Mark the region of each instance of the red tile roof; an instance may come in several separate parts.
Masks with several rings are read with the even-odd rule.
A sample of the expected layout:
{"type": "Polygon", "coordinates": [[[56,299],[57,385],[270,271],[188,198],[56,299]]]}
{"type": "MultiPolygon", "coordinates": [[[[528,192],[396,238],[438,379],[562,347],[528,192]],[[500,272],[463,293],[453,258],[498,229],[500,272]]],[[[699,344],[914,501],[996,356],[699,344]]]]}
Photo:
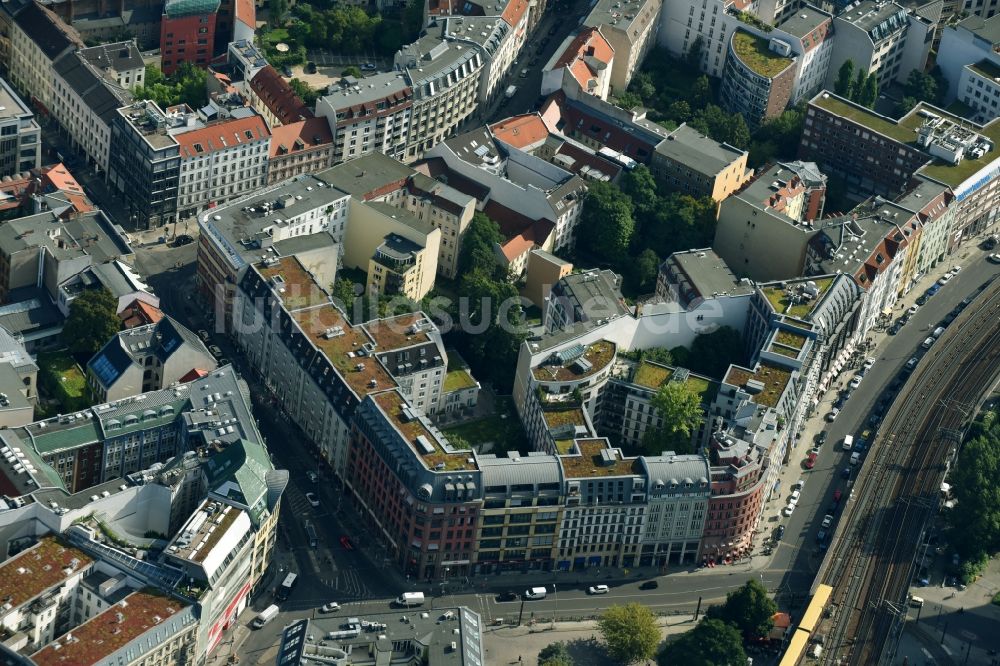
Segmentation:
{"type": "Polygon", "coordinates": [[[549,134],[548,130],[541,118],[538,114],[532,113],[508,118],[492,125],[490,129],[495,138],[519,149],[523,149],[544,140],[549,134]]]}
{"type": "MultiPolygon", "coordinates": [[[[155,627],[185,606],[182,601],[143,591],[131,594],[122,601],[83,624],[72,630],[73,641],[64,640],[56,642],[61,646],[57,650],[54,643],[30,656],[37,666],[90,666],[111,655],[155,627]]],[[[157,648],[153,641],[151,651],[157,648]]]]}
{"type": "Polygon", "coordinates": [[[332,143],[333,139],[329,124],[326,118],[316,117],[272,128],[269,156],[273,157],[293,153],[316,146],[332,143]]]}
{"type": "Polygon", "coordinates": [[[576,60],[581,59],[586,56],[591,56],[604,63],[610,63],[614,55],[614,49],[601,33],[597,27],[592,27],[580,33],[570,44],[556,63],[555,68],[564,67],[576,60]]]}
{"type": "Polygon", "coordinates": [[[137,298],[127,305],[119,314],[126,329],[130,329],[139,326],[157,323],[163,318],[164,314],[160,309],[142,300],[137,298]]]}
{"type": "Polygon", "coordinates": [[[215,151],[222,150],[250,142],[269,138],[270,134],[266,124],[261,116],[256,115],[246,118],[235,118],[212,124],[206,127],[174,135],[180,147],[181,158],[195,158],[215,151]]]}
{"type": "Polygon", "coordinates": [[[180,378],[177,382],[183,383],[187,383],[206,376],[209,374],[209,371],[204,369],[194,368],[180,378]]]}
{"type": "Polygon", "coordinates": [[[250,83],[250,88],[261,101],[274,115],[280,123],[285,124],[312,117],[313,113],[273,66],[267,65],[254,76],[250,83]]]}
{"type": "Polygon", "coordinates": [[[235,19],[255,30],[256,24],[255,4],[254,0],[236,0],[235,5],[235,19]]]}
{"type": "Polygon", "coordinates": [[[529,4],[528,0],[509,0],[501,16],[511,26],[516,27],[524,18],[527,14],[529,9],[529,4]]]}

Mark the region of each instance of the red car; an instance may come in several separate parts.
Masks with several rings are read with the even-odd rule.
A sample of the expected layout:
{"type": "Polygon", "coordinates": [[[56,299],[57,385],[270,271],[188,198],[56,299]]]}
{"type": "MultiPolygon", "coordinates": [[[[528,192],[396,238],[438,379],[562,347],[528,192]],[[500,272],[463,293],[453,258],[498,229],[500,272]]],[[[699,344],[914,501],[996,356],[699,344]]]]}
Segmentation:
{"type": "Polygon", "coordinates": [[[839,502],[842,496],[842,492],[839,488],[834,492],[833,497],[833,501],[835,502],[839,502]]]}
{"type": "Polygon", "coordinates": [[[341,536],[339,540],[341,545],[347,550],[354,550],[354,546],[349,537],[345,535],[346,536],[341,536]]]}
{"type": "Polygon", "coordinates": [[[818,455],[815,453],[810,453],[806,460],[802,463],[806,469],[813,469],[817,459],[818,455]]]}

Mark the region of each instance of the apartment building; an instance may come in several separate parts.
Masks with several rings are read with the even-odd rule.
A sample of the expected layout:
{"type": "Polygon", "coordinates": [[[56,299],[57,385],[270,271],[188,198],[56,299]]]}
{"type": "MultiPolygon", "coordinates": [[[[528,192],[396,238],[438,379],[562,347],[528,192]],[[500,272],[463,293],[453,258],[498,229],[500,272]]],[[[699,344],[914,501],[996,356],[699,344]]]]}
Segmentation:
{"type": "Polygon", "coordinates": [[[189,217],[267,185],[267,173],[271,134],[261,115],[253,115],[229,118],[200,128],[178,133],[173,136],[178,145],[180,160],[178,179],[177,204],[178,214],[182,217],[189,217]]]}
{"type": "Polygon", "coordinates": [[[482,476],[474,457],[466,450],[453,449],[448,441],[423,414],[409,406],[401,394],[392,390],[368,395],[357,409],[351,434],[348,473],[344,488],[353,495],[365,516],[371,520],[396,563],[407,575],[423,579],[442,579],[448,576],[464,577],[471,573],[482,501],[482,476]],[[405,461],[410,472],[403,474],[399,461],[405,461]]]}
{"type": "Polygon", "coordinates": [[[1000,206],[1000,180],[995,176],[1000,153],[995,149],[1000,139],[1000,120],[993,120],[984,125],[972,123],[923,102],[898,120],[889,119],[825,91],[810,101],[799,151],[802,158],[815,160],[824,171],[845,178],[848,189],[861,194],[875,194],[894,199],[906,188],[915,174],[948,186],[955,196],[956,210],[952,218],[952,234],[949,251],[969,237],[989,229],[995,224],[1000,206]]]}
{"type": "MultiPolygon", "coordinates": [[[[480,204],[475,198],[464,192],[389,157],[376,153],[336,166],[318,176],[335,187],[352,195],[352,213],[363,217],[369,222],[351,226],[351,237],[347,245],[353,247],[351,257],[344,260],[365,270],[376,248],[389,233],[394,233],[424,248],[437,243],[436,271],[452,279],[456,274],[459,254],[465,231],[480,204]],[[368,204],[378,204],[371,211],[368,204]]],[[[421,289],[428,286],[427,278],[433,279],[433,273],[427,273],[428,264],[421,269],[421,289]]]]}
{"type": "Polygon", "coordinates": [[[721,77],[725,68],[730,39],[737,27],[749,27],[740,11],[746,8],[746,3],[733,0],[686,0],[665,3],[660,19],[659,44],[677,58],[685,57],[700,37],[702,58],[700,70],[712,77],[721,77]]]}
{"type": "Polygon", "coordinates": [[[969,106],[973,111],[978,122],[985,123],[1000,114],[1000,66],[1000,19],[996,15],[986,19],[974,14],[953,25],[947,25],[943,29],[937,63],[948,83],[946,102],[958,100],[969,106]]]}
{"type": "Polygon", "coordinates": [[[937,25],[937,17],[927,18],[913,8],[908,8],[896,2],[878,2],[874,0],[864,0],[851,5],[834,18],[834,44],[829,67],[826,86],[832,90],[842,63],[850,59],[854,64],[855,72],[862,71],[876,79],[880,89],[884,89],[894,83],[904,83],[912,70],[924,70],[937,25]]]}
{"type": "Polygon", "coordinates": [[[766,39],[748,31],[736,29],[730,38],[720,92],[720,98],[724,107],[733,112],[741,113],[752,128],[778,116],[788,105],[791,99],[796,77],[795,59],[790,57],[791,49],[789,44],[776,38],[766,39]]]}
{"type": "Polygon", "coordinates": [[[58,19],[54,13],[33,1],[16,13],[13,19],[11,29],[9,71],[11,82],[20,90],[30,96],[30,102],[48,110],[52,105],[53,85],[52,68],[55,61],[65,54],[84,48],[84,44],[75,30],[58,19]]]}
{"type": "Polygon", "coordinates": [[[414,102],[414,90],[402,73],[388,72],[356,82],[346,77],[337,85],[331,87],[329,93],[316,102],[316,115],[328,119],[335,145],[334,158],[336,163],[371,153],[382,153],[398,159],[404,159],[409,138],[414,102]]]}
{"type": "Polygon", "coordinates": [[[598,0],[584,20],[582,25],[591,28],[600,28],[601,33],[612,48],[615,56],[611,65],[611,75],[610,84],[613,91],[624,91],[650,50],[655,46],[660,28],[661,0],[605,0],[598,0]]]}
{"type": "Polygon", "coordinates": [[[903,195],[897,198],[894,203],[897,207],[918,216],[921,231],[919,235],[919,245],[917,251],[913,253],[916,263],[914,268],[916,273],[926,274],[933,268],[947,259],[949,251],[950,231],[952,227],[952,219],[958,208],[950,188],[942,183],[917,175],[907,187],[903,195]]]}
{"type": "Polygon", "coordinates": [[[13,292],[26,288],[44,289],[51,300],[57,300],[62,285],[88,268],[120,259],[130,260],[132,252],[127,240],[100,211],[88,212],[66,220],[60,220],[58,215],[50,210],[39,214],[10,220],[0,226],[0,302],[9,303],[13,292]]]}
{"type": "MultiPolygon", "coordinates": [[[[477,98],[484,62],[480,48],[469,48],[452,37],[460,30],[474,27],[465,25],[467,20],[472,23],[471,19],[449,18],[440,21],[415,42],[401,48],[395,55],[394,64],[396,70],[404,72],[413,90],[413,100],[406,150],[406,159],[411,160],[420,156],[428,149],[452,133],[477,107],[477,98]]],[[[511,5],[528,4],[523,0],[511,0],[511,5]]]]}
{"type": "Polygon", "coordinates": [[[704,528],[710,489],[710,473],[706,459],[700,455],[678,455],[667,452],[660,456],[643,456],[638,459],[648,482],[647,495],[647,508],[639,566],[666,566],[693,563],[697,557],[704,528]]]}
{"type": "MultiPolygon", "coordinates": [[[[252,40],[234,40],[227,45],[227,63],[231,66],[232,70],[229,74],[231,81],[239,87],[245,94],[250,94],[249,86],[258,73],[269,65],[262,51],[255,45],[252,40]]],[[[269,125],[273,130],[274,125],[269,121],[269,125]]],[[[261,115],[267,115],[258,109],[261,115]]]]}
{"type": "Polygon", "coordinates": [[[603,100],[607,98],[610,88],[615,54],[614,49],[601,32],[600,26],[586,28],[574,36],[568,36],[543,69],[541,95],[548,95],[561,89],[568,79],[586,93],[598,97],[603,100]]]}
{"type": "Polygon", "coordinates": [[[268,156],[267,181],[269,186],[296,176],[317,172],[333,166],[335,157],[333,139],[329,124],[325,118],[310,118],[288,124],[277,126],[271,126],[271,138],[268,156]]]}
{"type": "Polygon", "coordinates": [[[214,55],[217,13],[220,5],[219,0],[165,0],[160,29],[161,70],[167,75],[173,74],[182,64],[189,63],[199,67],[206,67],[214,55]]]}
{"type": "Polygon", "coordinates": [[[582,179],[557,166],[518,150],[511,150],[494,139],[486,127],[454,137],[427,151],[427,159],[416,168],[460,190],[484,204],[484,212],[499,223],[508,244],[502,248],[509,267],[519,275],[525,270],[529,251],[536,246],[551,252],[571,247],[575,244],[575,228],[580,216],[586,185],[582,179]]]}
{"type": "Polygon", "coordinates": [[[556,539],[562,519],[564,487],[560,462],[557,456],[539,452],[530,452],[524,455],[511,451],[505,458],[492,455],[479,455],[476,459],[482,476],[483,500],[476,537],[473,571],[477,574],[493,574],[505,571],[540,570],[555,570],[556,539]]]}
{"type": "Polygon", "coordinates": [[[181,158],[179,144],[168,130],[187,126],[188,114],[168,109],[167,114],[153,102],[147,100],[117,109],[112,125],[108,167],[108,181],[112,190],[120,196],[129,212],[129,222],[139,229],[151,229],[177,221],[178,192],[181,158]]]}
{"type": "MultiPolygon", "coordinates": [[[[325,461],[341,479],[347,480],[356,468],[348,461],[349,435],[354,412],[369,394],[395,388],[399,385],[393,373],[398,373],[411,392],[438,390],[448,364],[440,349],[433,355],[407,352],[408,348],[435,342],[436,330],[427,318],[403,323],[403,341],[393,340],[391,353],[386,354],[384,361],[377,340],[381,330],[373,337],[365,327],[352,325],[317,280],[297,258],[287,257],[251,265],[243,276],[235,299],[233,319],[243,323],[236,330],[237,343],[251,361],[291,418],[315,444],[325,461]],[[434,381],[409,381],[403,377],[426,371],[433,372],[434,381]]],[[[425,393],[428,410],[440,400],[425,393]]],[[[388,331],[400,328],[385,326],[388,331]]]]}
{"type": "Polygon", "coordinates": [[[199,337],[169,317],[164,317],[156,323],[123,331],[114,336],[88,362],[86,368],[88,385],[93,395],[102,403],[165,388],[186,377],[213,371],[218,366],[216,361],[199,337]]]}
{"type": "Polygon", "coordinates": [[[808,242],[816,232],[825,204],[827,178],[814,163],[793,162],[773,164],[742,189],[721,203],[713,248],[738,276],[759,280],[770,280],[796,277],[802,274],[808,242]]]}
{"type": "Polygon", "coordinates": [[[84,665],[94,665],[112,660],[130,666],[140,664],[162,666],[196,658],[196,632],[199,620],[193,607],[179,599],[162,594],[140,591],[129,595],[112,608],[73,629],[72,634],[51,643],[31,656],[31,661],[39,666],[58,666],[67,662],[84,665]]]}
{"type": "Polygon", "coordinates": [[[272,130],[281,125],[295,123],[312,117],[312,112],[275,68],[265,62],[251,77],[247,71],[248,85],[243,87],[249,105],[263,117],[272,130]]]}
{"type": "MultiPolygon", "coordinates": [[[[133,98],[128,89],[141,84],[144,71],[141,75],[126,68],[128,64],[121,65],[123,69],[101,69],[94,61],[100,61],[103,56],[88,58],[84,54],[92,48],[65,54],[54,62],[53,91],[51,112],[68,136],[70,145],[84,153],[88,164],[92,164],[105,173],[109,167],[112,127],[119,108],[132,104],[133,98]],[[123,85],[118,80],[130,82],[123,85]]],[[[127,42],[129,54],[135,43],[127,42]]]]}
{"type": "Polygon", "coordinates": [[[748,152],[713,140],[682,122],[680,127],[670,132],[665,139],[656,144],[649,165],[650,170],[658,181],[670,189],[699,197],[709,196],[717,202],[721,202],[745,184],[753,174],[753,170],[747,167],[748,152]]]}
{"type": "Polygon", "coordinates": [[[40,166],[41,152],[41,139],[40,128],[32,112],[5,80],[0,79],[0,150],[0,177],[7,177],[36,169],[40,166]]]}
{"type": "Polygon", "coordinates": [[[145,65],[135,40],[111,42],[87,48],[81,49],[77,52],[82,58],[99,70],[104,78],[121,88],[131,90],[145,84],[145,65]]]}
{"type": "Polygon", "coordinates": [[[326,181],[310,175],[298,176],[200,215],[198,221],[200,231],[197,260],[198,291],[204,302],[212,308],[216,320],[230,330],[233,325],[233,301],[243,273],[249,265],[260,261],[262,257],[297,256],[314,270],[329,287],[334,282],[348,219],[350,195],[328,185],[326,181]]]}

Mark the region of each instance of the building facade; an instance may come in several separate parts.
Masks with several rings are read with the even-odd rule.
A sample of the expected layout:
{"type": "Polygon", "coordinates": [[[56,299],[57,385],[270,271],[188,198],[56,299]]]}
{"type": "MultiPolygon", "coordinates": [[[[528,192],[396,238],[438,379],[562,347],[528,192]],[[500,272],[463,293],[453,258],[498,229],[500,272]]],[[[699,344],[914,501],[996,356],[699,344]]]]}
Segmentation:
{"type": "Polygon", "coordinates": [[[219,0],[167,0],[164,4],[160,30],[161,71],[168,76],[172,74],[184,63],[189,63],[202,68],[206,67],[214,55],[217,14],[220,6],[219,0]]]}
{"type": "Polygon", "coordinates": [[[5,80],[0,79],[0,140],[0,177],[5,177],[30,171],[39,167],[41,158],[41,141],[40,128],[31,111],[5,80]]]}

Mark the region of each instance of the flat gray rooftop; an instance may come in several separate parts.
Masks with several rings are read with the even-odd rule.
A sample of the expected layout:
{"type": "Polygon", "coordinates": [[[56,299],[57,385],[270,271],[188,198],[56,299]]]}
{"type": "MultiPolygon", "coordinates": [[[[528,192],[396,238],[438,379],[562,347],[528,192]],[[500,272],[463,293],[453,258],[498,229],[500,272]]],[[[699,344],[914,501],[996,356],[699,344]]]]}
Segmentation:
{"type": "Polygon", "coordinates": [[[404,181],[414,172],[411,168],[392,158],[381,153],[371,153],[342,163],[316,174],[316,177],[348,194],[362,198],[368,193],[390,184],[404,181]]]}
{"type": "Polygon", "coordinates": [[[753,291],[752,286],[740,282],[723,259],[716,254],[714,250],[709,248],[701,250],[694,250],[676,253],[668,257],[668,262],[673,262],[688,278],[692,287],[704,298],[711,298],[714,294],[734,296],[739,295],[750,295],[753,291]]]}
{"type": "Polygon", "coordinates": [[[816,8],[808,5],[796,11],[783,22],[777,26],[778,29],[794,36],[801,38],[808,34],[826,21],[831,20],[831,15],[816,8]]]}
{"type": "Polygon", "coordinates": [[[656,152],[677,162],[687,165],[702,174],[713,177],[737,160],[745,152],[718,142],[683,124],[655,147],[656,152]]]}

